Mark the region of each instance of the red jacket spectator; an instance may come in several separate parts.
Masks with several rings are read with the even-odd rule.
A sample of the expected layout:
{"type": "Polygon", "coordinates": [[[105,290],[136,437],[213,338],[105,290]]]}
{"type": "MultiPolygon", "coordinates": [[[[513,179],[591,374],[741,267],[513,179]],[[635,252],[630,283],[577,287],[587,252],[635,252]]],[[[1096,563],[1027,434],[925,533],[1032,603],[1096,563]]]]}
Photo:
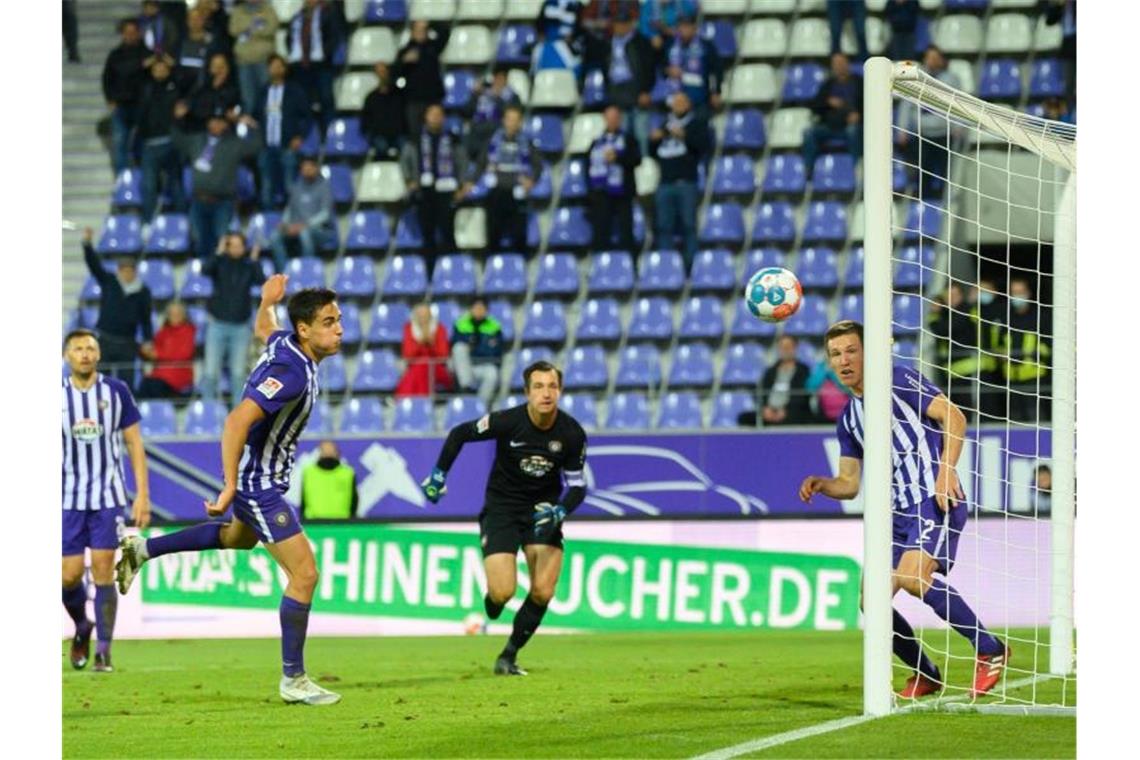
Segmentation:
{"type": "Polygon", "coordinates": [[[196,327],[186,317],[185,308],[173,302],[168,308],[164,325],[155,333],[153,354],[147,357],[155,362],[154,370],[140,383],[137,395],[141,398],[158,398],[187,395],[192,391],[194,382],[193,365],[196,327]]]}
{"type": "Polygon", "coordinates": [[[429,306],[420,303],[413,311],[412,319],[405,325],[402,347],[402,355],[408,366],[395,391],[395,396],[423,396],[451,389],[452,381],[445,362],[451,354],[447,330],[432,317],[429,306]]]}

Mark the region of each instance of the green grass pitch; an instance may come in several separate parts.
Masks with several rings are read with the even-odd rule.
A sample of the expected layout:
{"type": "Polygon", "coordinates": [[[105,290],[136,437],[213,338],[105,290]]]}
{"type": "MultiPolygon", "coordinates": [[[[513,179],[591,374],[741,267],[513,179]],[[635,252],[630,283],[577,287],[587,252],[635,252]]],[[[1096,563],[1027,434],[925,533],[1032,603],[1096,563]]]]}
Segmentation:
{"type": "MultiPolygon", "coordinates": [[[[278,699],[279,644],[276,640],[122,641],[114,644],[115,674],[72,671],[63,652],[63,756],[67,757],[687,757],[861,713],[861,634],[769,632],[556,636],[539,633],[518,658],[530,677],[493,677],[490,668],[504,638],[497,636],[402,638],[312,638],[306,646],[309,675],[344,695],[341,704],[329,707],[286,706],[278,699]]],[[[951,714],[938,712],[894,716],[770,748],[749,757],[1075,757],[1075,719],[1064,717],[951,714]]],[[[1037,685],[1039,700],[1059,699],[1060,683],[1050,680],[1037,685]]],[[[951,684],[969,684],[969,661],[948,673],[951,684]]],[[[965,643],[950,637],[956,654],[968,655],[965,643]]],[[[942,645],[947,637],[937,632],[930,641],[942,645]]],[[[1071,683],[1065,701],[1076,700],[1071,683]]]]}

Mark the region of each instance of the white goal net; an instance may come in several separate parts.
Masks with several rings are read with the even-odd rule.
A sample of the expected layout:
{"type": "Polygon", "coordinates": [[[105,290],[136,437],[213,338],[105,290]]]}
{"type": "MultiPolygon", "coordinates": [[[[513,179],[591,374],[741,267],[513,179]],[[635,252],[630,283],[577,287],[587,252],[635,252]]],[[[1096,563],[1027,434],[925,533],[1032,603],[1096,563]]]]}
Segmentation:
{"type": "Polygon", "coordinates": [[[1075,126],[980,100],[955,88],[952,76],[922,70],[916,63],[872,59],[866,68],[864,178],[866,215],[865,306],[866,655],[865,708],[870,713],[929,707],[1027,712],[1075,709],[1075,652],[1073,630],[1073,524],[1075,508],[1075,126]],[[956,470],[967,498],[968,521],[957,531],[952,518],[932,530],[946,539],[928,546],[892,531],[898,430],[890,424],[893,366],[908,365],[940,388],[965,416],[967,425],[956,470]],[[954,564],[921,598],[902,589],[891,599],[886,558],[916,543],[944,555],[957,542],[954,564]],[[899,641],[899,615],[908,622],[925,658],[922,669],[936,668],[941,692],[914,701],[897,696],[915,670],[898,652],[913,653],[915,648],[899,641]],[[977,655],[997,650],[995,640],[1009,649],[1000,681],[981,697],[974,692],[977,655]]]}

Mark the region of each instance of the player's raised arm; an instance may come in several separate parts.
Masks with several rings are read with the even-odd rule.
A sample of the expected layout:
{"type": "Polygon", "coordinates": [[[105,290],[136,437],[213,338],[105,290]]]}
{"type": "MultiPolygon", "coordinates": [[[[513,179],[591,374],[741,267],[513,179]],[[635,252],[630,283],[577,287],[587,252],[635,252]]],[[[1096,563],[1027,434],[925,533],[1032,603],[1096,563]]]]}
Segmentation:
{"type": "Polygon", "coordinates": [[[857,496],[860,488],[861,468],[861,460],[853,457],[840,457],[839,464],[839,472],[836,477],[829,478],[818,476],[810,476],[804,479],[799,490],[799,496],[803,502],[810,503],[812,496],[817,493],[839,500],[848,500],[857,496]]]}
{"type": "Polygon", "coordinates": [[[234,408],[226,418],[222,434],[222,459],[224,486],[215,502],[205,502],[207,513],[212,517],[220,516],[227,511],[237,490],[238,469],[242,452],[247,440],[250,429],[266,416],[264,411],[256,402],[249,398],[244,398],[238,406],[234,408]]]}
{"type": "Polygon", "coordinates": [[[256,314],[254,330],[256,337],[263,342],[267,342],[270,336],[281,328],[278,324],[274,307],[281,301],[285,294],[288,276],[280,274],[276,274],[266,280],[262,287],[261,300],[256,314]]]}
{"type": "Polygon", "coordinates": [[[967,420],[962,411],[943,394],[938,394],[927,407],[925,413],[928,418],[938,423],[943,431],[943,445],[935,486],[935,501],[944,512],[966,498],[956,471],[956,465],[959,459],[967,430],[967,420]]]}
{"type": "Polygon", "coordinates": [[[447,474],[465,444],[469,442],[488,440],[495,438],[500,434],[501,412],[491,412],[478,419],[461,423],[452,428],[447,437],[431,474],[421,482],[421,489],[427,499],[436,504],[446,491],[445,483],[447,474]]]}

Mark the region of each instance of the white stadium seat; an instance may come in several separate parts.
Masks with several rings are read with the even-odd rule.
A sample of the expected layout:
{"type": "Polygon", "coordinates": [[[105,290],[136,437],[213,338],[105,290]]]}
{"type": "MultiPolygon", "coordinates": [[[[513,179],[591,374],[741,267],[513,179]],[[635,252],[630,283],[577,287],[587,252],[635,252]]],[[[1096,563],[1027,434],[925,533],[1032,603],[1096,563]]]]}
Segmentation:
{"type": "Polygon", "coordinates": [[[744,15],[747,8],[747,0],[704,0],[699,4],[705,16],[744,15]]]}
{"type": "Polygon", "coordinates": [[[507,79],[507,84],[518,96],[524,108],[528,103],[531,89],[530,78],[526,71],[521,69],[513,68],[508,72],[507,79]]]}
{"type": "MultiPolygon", "coordinates": [[[[868,50],[871,55],[879,55],[883,53],[890,38],[889,28],[882,20],[872,17],[867,17],[865,25],[865,32],[868,50]]],[[[841,50],[849,56],[857,55],[858,49],[852,25],[845,23],[841,39],[841,50]]]]}
{"type": "Polygon", "coordinates": [[[479,65],[486,64],[494,54],[494,46],[489,28],[479,25],[465,25],[453,28],[448,43],[441,56],[441,61],[447,65],[479,65]]]}
{"type": "Polygon", "coordinates": [[[1036,52],[1051,51],[1055,51],[1060,48],[1063,40],[1063,32],[1059,23],[1051,25],[1045,23],[1044,15],[1038,17],[1034,38],[1034,48],[1036,52]]]}
{"type": "Polygon", "coordinates": [[[272,4],[279,21],[282,26],[286,25],[301,9],[303,5],[303,0],[273,0],[272,4]]]}
{"type": "Polygon", "coordinates": [[[534,108],[556,108],[569,109],[574,107],[579,99],[577,84],[572,71],[561,69],[546,69],[538,72],[535,77],[532,90],[530,106],[534,108]]]}
{"type": "Polygon", "coordinates": [[[1027,16],[1020,13],[1005,13],[991,16],[987,26],[986,43],[987,54],[1000,53],[1026,53],[1031,49],[1033,34],[1031,24],[1027,16]]]}
{"type": "Polygon", "coordinates": [[[795,12],[796,8],[796,0],[751,0],[749,9],[753,17],[762,14],[769,16],[778,15],[789,15],[795,12]]]}
{"type": "Polygon", "coordinates": [[[783,149],[798,148],[802,145],[803,131],[812,124],[811,111],[807,108],[783,108],[778,110],[772,115],[768,138],[770,146],[775,149],[783,149]]]}
{"type": "Polygon", "coordinates": [[[775,68],[768,64],[744,64],[734,68],[728,76],[726,101],[730,103],[768,103],[775,100],[779,89],[775,68]]]}
{"type": "Polygon", "coordinates": [[[338,111],[360,111],[367,96],[378,84],[378,78],[372,72],[355,72],[342,75],[337,81],[335,97],[335,103],[338,111]]]}
{"type": "Polygon", "coordinates": [[[536,19],[543,5],[543,0],[510,0],[506,3],[505,18],[509,20],[524,20],[531,23],[536,19]]]}
{"type": "Polygon", "coordinates": [[[393,161],[370,162],[362,168],[357,198],[360,202],[371,203],[389,203],[399,201],[404,197],[406,190],[406,183],[398,163],[393,161]]]}
{"type": "Polygon", "coordinates": [[[568,147],[568,154],[581,154],[587,152],[595,139],[602,134],[605,129],[604,116],[599,113],[587,113],[576,116],[573,122],[568,147]]]}
{"type": "Polygon", "coordinates": [[[456,210],[454,222],[454,235],[457,248],[462,249],[481,249],[486,247],[486,213],[482,207],[464,207],[456,210]]]}
{"type": "Polygon", "coordinates": [[[345,0],[344,7],[345,20],[351,24],[355,24],[363,18],[366,0],[345,0]]]}
{"type": "Polygon", "coordinates": [[[788,35],[786,25],[782,20],[768,18],[749,21],[745,27],[741,36],[740,56],[745,59],[770,58],[782,58],[785,54],[788,44],[788,35]]]}
{"type": "Polygon", "coordinates": [[[656,160],[650,157],[643,157],[640,163],[635,169],[635,182],[638,196],[649,196],[654,194],[659,184],[660,178],[660,170],[656,160]]]}
{"type": "Polygon", "coordinates": [[[981,21],[976,17],[969,15],[957,14],[943,17],[934,24],[933,36],[934,41],[947,55],[962,54],[972,55],[978,53],[981,45],[982,35],[981,21]]]}
{"type": "Polygon", "coordinates": [[[947,61],[947,69],[958,77],[960,87],[965,91],[972,94],[976,94],[976,79],[973,66],[970,61],[962,59],[955,59],[947,61]]]}
{"type": "Polygon", "coordinates": [[[463,0],[457,6],[456,20],[469,21],[487,21],[498,20],[503,14],[504,0],[463,0]]]}
{"type": "Polygon", "coordinates": [[[454,18],[456,9],[456,0],[412,0],[409,10],[409,16],[410,20],[449,21],[454,18]]]}
{"type": "Polygon", "coordinates": [[[801,18],[793,25],[790,37],[789,56],[801,58],[807,57],[812,58],[827,57],[830,52],[830,30],[827,22],[820,18],[801,18]]]}
{"type": "Polygon", "coordinates": [[[380,26],[359,28],[351,37],[348,52],[348,65],[353,66],[370,66],[380,61],[391,64],[395,59],[397,51],[395,36],[390,28],[380,26]]]}

